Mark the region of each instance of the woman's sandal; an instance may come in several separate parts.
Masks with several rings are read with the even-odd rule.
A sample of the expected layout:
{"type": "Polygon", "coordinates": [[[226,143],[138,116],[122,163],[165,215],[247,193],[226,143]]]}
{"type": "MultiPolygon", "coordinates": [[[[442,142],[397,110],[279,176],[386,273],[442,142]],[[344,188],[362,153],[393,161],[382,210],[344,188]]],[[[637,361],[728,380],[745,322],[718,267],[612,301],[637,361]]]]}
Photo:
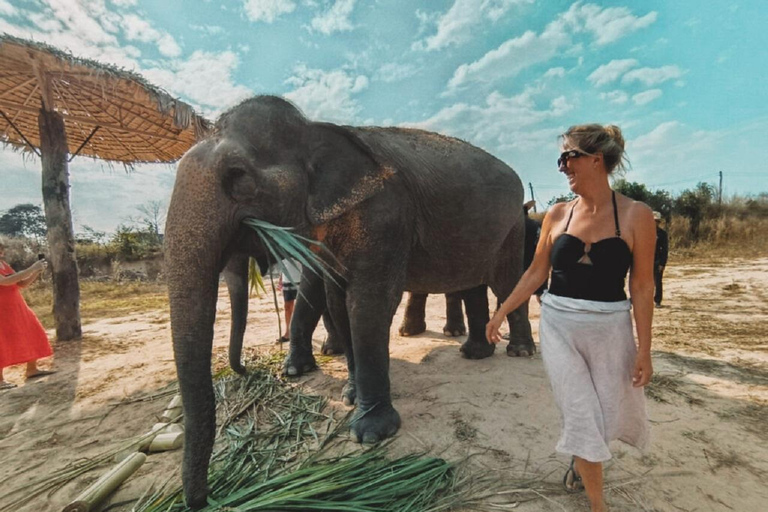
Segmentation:
{"type": "Polygon", "coordinates": [[[570,493],[576,493],[580,492],[584,490],[583,482],[580,476],[576,473],[575,466],[575,459],[572,457],[569,467],[565,474],[563,478],[563,485],[566,491],[570,493]]]}

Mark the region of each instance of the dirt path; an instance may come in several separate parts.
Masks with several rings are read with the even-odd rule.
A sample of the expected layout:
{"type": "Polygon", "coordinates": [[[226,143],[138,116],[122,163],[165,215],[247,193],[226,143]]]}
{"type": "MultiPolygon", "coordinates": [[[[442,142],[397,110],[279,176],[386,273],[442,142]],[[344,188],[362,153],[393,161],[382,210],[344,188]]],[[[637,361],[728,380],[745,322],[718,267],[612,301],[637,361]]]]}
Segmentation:
{"type": "MultiPolygon", "coordinates": [[[[656,379],[647,390],[654,445],[646,455],[618,443],[606,471],[608,499],[614,510],[709,511],[760,511],[768,500],[768,487],[765,483],[768,461],[768,258],[712,266],[696,265],[669,267],[665,283],[665,307],[656,310],[654,352],[656,379]]],[[[511,486],[523,478],[542,480],[544,491],[532,501],[521,502],[515,510],[530,511],[588,510],[583,495],[565,495],[559,488],[567,460],[553,452],[560,424],[539,355],[525,360],[506,357],[503,348],[486,361],[469,361],[458,356],[459,341],[442,336],[443,300],[437,296],[428,300],[427,332],[409,339],[397,336],[402,306],[392,326],[391,371],[395,402],[404,423],[393,449],[402,452],[427,449],[452,459],[475,453],[474,464],[507,477],[511,486]]],[[[0,496],[24,486],[28,481],[100,452],[150,428],[169,400],[129,401],[125,399],[165,391],[175,379],[168,318],[160,312],[97,321],[86,326],[83,343],[58,343],[54,364],[57,374],[0,394],[0,496]]],[[[111,498],[114,504],[137,498],[151,483],[162,483],[179,468],[179,451],[150,456],[146,464],[111,498]]],[[[253,299],[245,343],[253,350],[273,350],[277,332],[270,298],[253,299]]],[[[343,358],[324,359],[320,371],[299,380],[310,389],[331,397],[336,408],[346,373],[343,358]]],[[[93,471],[49,495],[42,495],[17,511],[57,511],[104,470],[93,471]]],[[[229,322],[228,301],[222,288],[214,340],[218,351],[226,350],[229,322]]],[[[6,370],[7,380],[22,384],[21,366],[6,370]]],[[[537,337],[538,306],[532,301],[533,334],[537,337]]],[[[320,328],[314,338],[318,347],[326,335],[320,328]]],[[[0,509],[10,501],[0,497],[0,509]]],[[[130,510],[128,504],[110,510],[130,510]]]]}

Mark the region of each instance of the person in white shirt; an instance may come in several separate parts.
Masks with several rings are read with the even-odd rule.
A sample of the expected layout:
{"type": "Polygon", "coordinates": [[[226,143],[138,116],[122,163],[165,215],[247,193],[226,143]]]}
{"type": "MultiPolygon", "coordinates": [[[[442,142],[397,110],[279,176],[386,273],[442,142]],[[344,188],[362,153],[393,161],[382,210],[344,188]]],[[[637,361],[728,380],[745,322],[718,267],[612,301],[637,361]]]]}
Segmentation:
{"type": "Polygon", "coordinates": [[[293,259],[282,260],[280,281],[280,285],[283,293],[285,316],[285,332],[278,341],[282,342],[286,342],[290,340],[290,325],[301,278],[301,264],[293,259]]]}

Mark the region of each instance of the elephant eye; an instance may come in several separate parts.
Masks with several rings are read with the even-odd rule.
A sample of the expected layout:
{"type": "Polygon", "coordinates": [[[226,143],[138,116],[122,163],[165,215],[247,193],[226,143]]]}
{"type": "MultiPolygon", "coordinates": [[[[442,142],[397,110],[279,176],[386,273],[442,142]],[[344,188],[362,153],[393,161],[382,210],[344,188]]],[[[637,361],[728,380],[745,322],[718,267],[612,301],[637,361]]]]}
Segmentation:
{"type": "Polygon", "coordinates": [[[240,188],[242,188],[243,181],[250,181],[244,169],[237,167],[233,167],[226,170],[223,177],[222,183],[222,187],[225,193],[231,197],[235,196],[240,188]]]}

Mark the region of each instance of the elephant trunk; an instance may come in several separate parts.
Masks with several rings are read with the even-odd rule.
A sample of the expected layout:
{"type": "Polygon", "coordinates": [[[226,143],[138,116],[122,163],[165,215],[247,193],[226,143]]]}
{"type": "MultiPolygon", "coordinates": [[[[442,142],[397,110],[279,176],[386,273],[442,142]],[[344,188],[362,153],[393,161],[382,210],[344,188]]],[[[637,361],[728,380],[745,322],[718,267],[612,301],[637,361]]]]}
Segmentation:
{"type": "Polygon", "coordinates": [[[218,278],[221,267],[222,249],[226,235],[222,226],[222,216],[216,207],[218,199],[198,166],[192,169],[186,157],[179,165],[176,184],[168,212],[165,241],[165,255],[174,353],[184,412],[185,440],[182,477],[187,504],[194,509],[205,507],[208,492],[207,473],[215,435],[215,401],[212,382],[211,363],[213,331],[218,293],[218,278]],[[194,179],[185,180],[191,174],[194,179]]]}
{"type": "Polygon", "coordinates": [[[174,265],[190,269],[173,277],[171,272],[168,277],[173,345],[177,372],[184,410],[185,441],[183,465],[183,483],[188,505],[192,507],[205,505],[207,494],[207,472],[215,435],[215,402],[212,383],[211,364],[213,330],[218,283],[216,272],[209,268],[205,269],[182,262],[184,258],[175,255],[174,251],[167,252],[174,265]]]}

